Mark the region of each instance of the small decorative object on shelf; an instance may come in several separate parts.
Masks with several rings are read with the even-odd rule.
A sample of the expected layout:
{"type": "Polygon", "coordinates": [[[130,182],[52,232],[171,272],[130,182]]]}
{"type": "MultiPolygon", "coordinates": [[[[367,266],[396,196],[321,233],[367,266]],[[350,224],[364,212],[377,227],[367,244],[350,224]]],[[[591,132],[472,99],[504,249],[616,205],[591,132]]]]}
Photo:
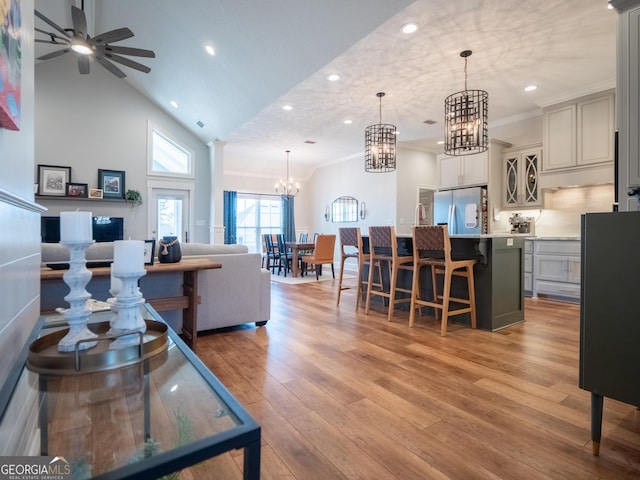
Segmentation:
{"type": "Polygon", "coordinates": [[[88,319],[92,312],[86,306],[86,301],[91,298],[91,294],[85,290],[93,274],[86,267],[86,250],[94,241],[92,237],[92,221],[91,212],[76,212],[60,212],[60,232],[61,242],[69,251],[70,255],[69,270],[63,274],[64,282],[70,287],[70,293],[64,297],[71,307],[63,314],[69,325],[69,332],[58,342],[58,352],[72,352],[76,350],[85,350],[96,346],[97,342],[91,340],[98,336],[87,328],[88,319]]]}
{"type": "Polygon", "coordinates": [[[139,191],[134,189],[131,189],[127,190],[124,197],[127,202],[130,203],[132,208],[133,208],[142,204],[143,202],[142,197],[139,191]]]}
{"type": "Polygon", "coordinates": [[[114,242],[114,261],[112,265],[112,277],[111,294],[115,293],[118,288],[113,304],[114,316],[111,321],[110,335],[119,337],[111,343],[110,349],[116,349],[140,344],[143,339],[142,335],[146,330],[146,325],[141,314],[141,307],[145,301],[138,287],[138,279],[146,274],[144,267],[144,242],[135,240],[120,240],[114,242]]]}
{"type": "Polygon", "coordinates": [[[178,238],[175,236],[164,236],[159,242],[158,259],[160,263],[176,263],[180,261],[182,256],[180,244],[178,238]]]}

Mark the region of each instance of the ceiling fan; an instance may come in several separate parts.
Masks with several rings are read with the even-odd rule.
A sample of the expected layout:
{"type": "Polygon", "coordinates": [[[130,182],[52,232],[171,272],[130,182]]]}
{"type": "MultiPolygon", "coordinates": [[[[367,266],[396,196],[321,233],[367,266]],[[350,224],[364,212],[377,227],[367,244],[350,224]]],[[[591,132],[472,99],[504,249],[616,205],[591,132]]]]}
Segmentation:
{"type": "Polygon", "coordinates": [[[35,15],[57,31],[58,33],[35,28],[36,32],[47,35],[50,39],[35,39],[35,42],[64,46],[63,50],[58,50],[39,57],[38,60],[48,60],[72,52],[78,54],[78,67],[81,74],[88,74],[90,69],[90,58],[94,58],[99,64],[119,78],[123,78],[127,75],[111,62],[115,62],[142,72],[149,73],[151,68],[121,55],[126,55],[151,58],[155,58],[155,54],[152,50],[110,45],[117,42],[133,37],[133,32],[125,27],[113,30],[91,37],[87,32],[87,23],[84,9],[80,9],[72,5],[71,8],[73,28],[62,28],[39,12],[34,10],[35,15]]]}

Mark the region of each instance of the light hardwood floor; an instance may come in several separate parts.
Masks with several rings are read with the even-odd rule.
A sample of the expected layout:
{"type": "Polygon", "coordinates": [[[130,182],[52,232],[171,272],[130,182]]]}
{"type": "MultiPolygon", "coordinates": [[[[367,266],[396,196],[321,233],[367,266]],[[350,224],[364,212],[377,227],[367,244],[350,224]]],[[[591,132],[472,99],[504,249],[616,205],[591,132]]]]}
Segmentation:
{"type": "MultiPolygon", "coordinates": [[[[600,457],[592,456],[590,437],[590,394],[578,388],[579,306],[527,298],[525,323],[493,333],[451,324],[446,338],[442,338],[435,318],[417,316],[415,328],[408,328],[408,312],[398,311],[390,324],[380,307],[365,317],[363,308],[356,315],[354,289],[344,291],[339,308],[335,304],[337,283],[331,281],[300,285],[285,285],[272,282],[272,315],[267,327],[244,326],[198,337],[198,355],[262,425],[262,479],[353,479],[640,479],[640,409],[606,398],[600,457]]],[[[242,452],[234,452],[184,473],[184,478],[241,478],[242,452]]]]}

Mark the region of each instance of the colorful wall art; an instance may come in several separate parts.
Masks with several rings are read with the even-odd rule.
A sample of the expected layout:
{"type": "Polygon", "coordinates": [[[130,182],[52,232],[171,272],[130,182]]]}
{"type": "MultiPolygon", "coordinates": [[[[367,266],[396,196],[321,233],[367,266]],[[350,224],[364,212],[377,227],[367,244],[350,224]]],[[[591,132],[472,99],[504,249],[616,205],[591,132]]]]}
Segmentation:
{"type": "Polygon", "coordinates": [[[0,127],[11,130],[19,130],[20,122],[21,62],[21,0],[0,0],[0,121],[0,127]]]}

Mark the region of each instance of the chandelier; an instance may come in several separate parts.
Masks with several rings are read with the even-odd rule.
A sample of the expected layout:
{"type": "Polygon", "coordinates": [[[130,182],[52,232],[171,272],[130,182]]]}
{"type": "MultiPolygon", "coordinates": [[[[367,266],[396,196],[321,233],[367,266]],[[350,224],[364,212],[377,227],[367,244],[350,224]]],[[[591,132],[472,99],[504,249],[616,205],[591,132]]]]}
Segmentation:
{"type": "Polygon", "coordinates": [[[467,90],[467,58],[473,53],[469,49],[459,53],[465,60],[464,74],[465,72],[464,90],[448,96],[445,100],[445,154],[452,155],[467,155],[485,152],[488,148],[488,93],[483,90],[467,90]]]}
{"type": "Polygon", "coordinates": [[[286,196],[295,196],[300,190],[300,186],[298,182],[294,183],[293,179],[289,175],[289,156],[290,150],[286,150],[287,157],[286,164],[286,178],[278,181],[275,186],[276,193],[286,196]]]}
{"type": "Polygon", "coordinates": [[[376,94],[380,101],[380,123],[368,126],[365,130],[365,172],[387,172],[396,170],[396,126],[389,124],[383,124],[381,117],[381,101],[385,93],[381,92],[376,94]]]}

